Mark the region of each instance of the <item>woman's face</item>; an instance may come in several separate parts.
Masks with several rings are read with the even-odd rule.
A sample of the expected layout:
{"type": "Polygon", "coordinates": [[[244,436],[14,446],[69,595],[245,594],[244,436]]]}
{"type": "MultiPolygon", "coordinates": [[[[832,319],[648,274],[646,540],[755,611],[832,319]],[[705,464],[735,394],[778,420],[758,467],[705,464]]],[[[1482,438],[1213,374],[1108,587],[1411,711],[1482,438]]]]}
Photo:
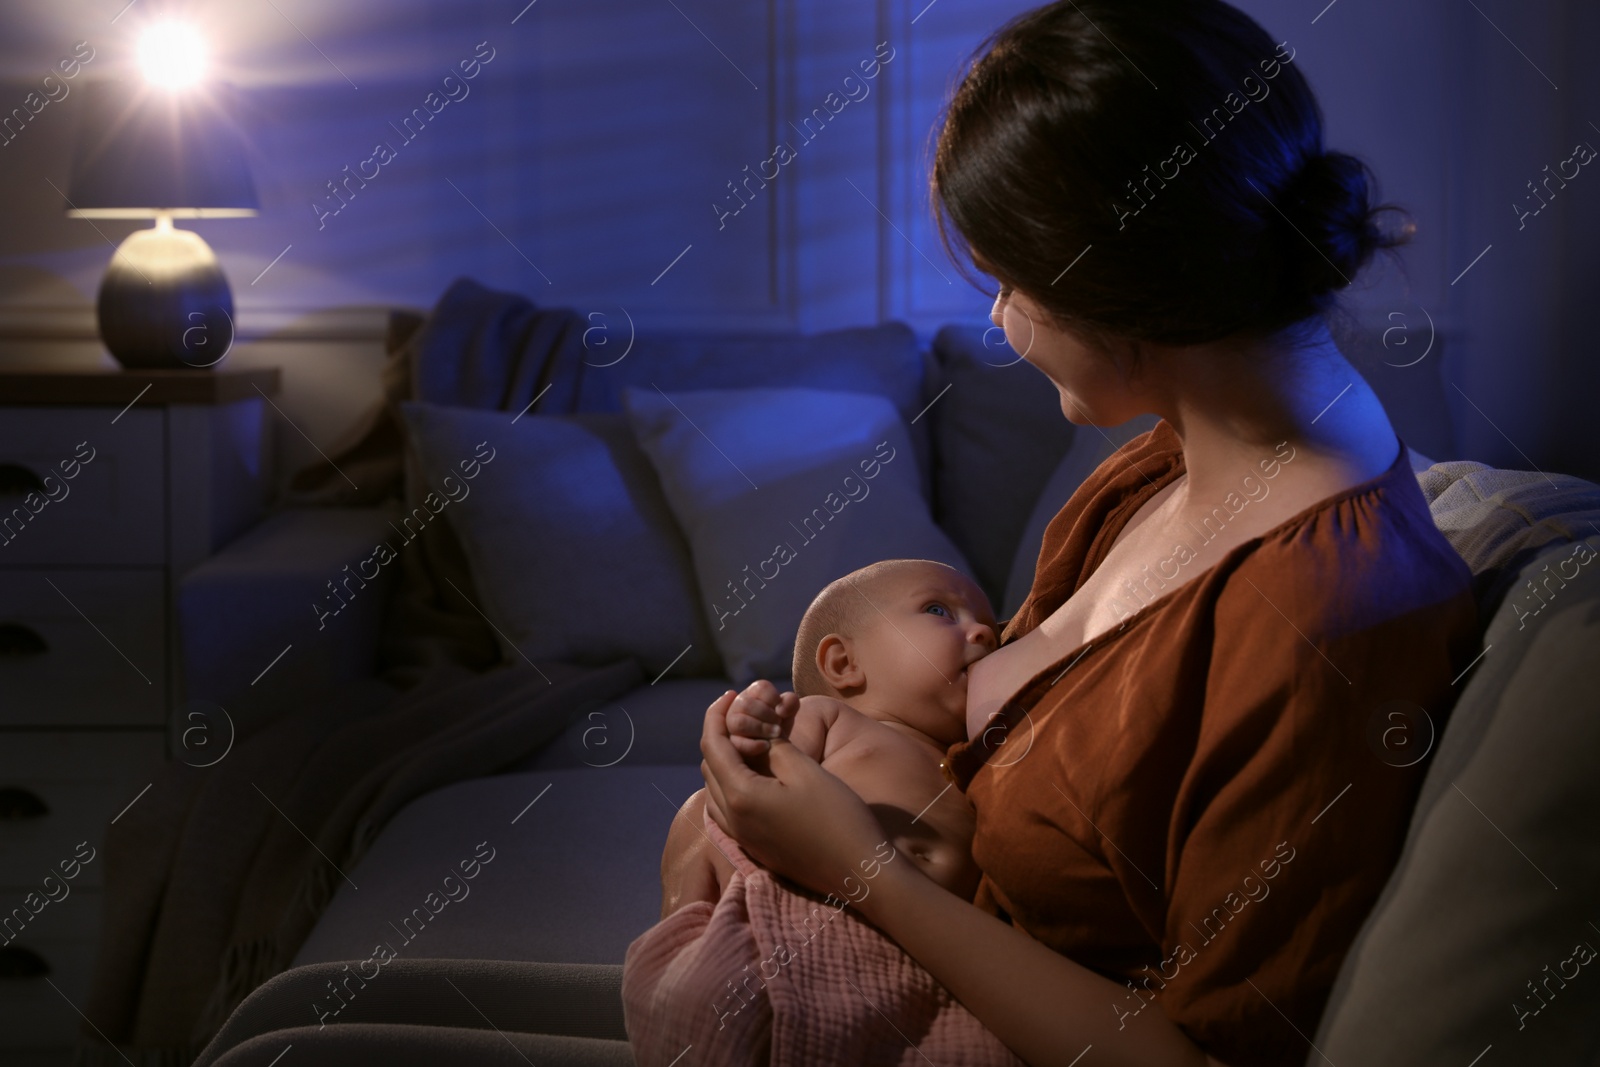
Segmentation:
{"type": "Polygon", "coordinates": [[[1046,313],[1020,291],[1002,286],[991,310],[991,322],[1004,330],[1007,341],[1017,354],[1045,374],[1057,386],[1064,416],[1074,424],[1117,425],[1147,410],[1138,403],[1130,384],[1109,353],[1091,347],[1073,334],[1054,326],[1046,313]]]}

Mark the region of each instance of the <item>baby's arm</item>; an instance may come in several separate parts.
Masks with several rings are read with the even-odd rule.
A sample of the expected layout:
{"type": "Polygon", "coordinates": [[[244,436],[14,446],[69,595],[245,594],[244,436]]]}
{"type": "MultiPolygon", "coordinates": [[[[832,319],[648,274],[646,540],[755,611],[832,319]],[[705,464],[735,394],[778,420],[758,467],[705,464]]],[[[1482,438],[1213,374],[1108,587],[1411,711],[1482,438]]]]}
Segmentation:
{"type": "MultiPolygon", "coordinates": [[[[768,680],[753,683],[730,705],[727,722],[737,747],[759,769],[764,768],[771,726],[788,733],[790,742],[820,762],[825,752],[830,726],[837,721],[840,703],[825,697],[798,698],[793,692],[781,694],[768,680]]],[[[703,788],[689,798],[671,824],[661,863],[662,898],[661,915],[663,919],[687,904],[702,900],[713,903],[719,900],[734,871],[732,864],[715,848],[704,831],[706,792],[703,788]]]]}
{"type": "MultiPolygon", "coordinates": [[[[825,696],[798,697],[792,691],[780,694],[769,681],[753,682],[730,706],[727,718],[730,733],[743,755],[757,770],[764,770],[771,736],[787,733],[789,742],[820,763],[826,755],[830,735],[837,739],[841,731],[831,731],[843,711],[853,710],[841,702],[825,696]]],[[[706,792],[703,788],[690,797],[671,824],[661,863],[662,897],[661,916],[662,920],[687,904],[702,900],[715,904],[720,898],[735,870],[729,860],[719,852],[704,831],[706,792]]]]}
{"type": "Polygon", "coordinates": [[[798,697],[791,691],[780,694],[770,681],[757,680],[736,696],[727,713],[728,730],[740,752],[758,768],[762,766],[767,748],[762,742],[787,735],[787,739],[805,754],[820,763],[827,753],[830,732],[848,706],[833,698],[819,695],[798,697]]]}

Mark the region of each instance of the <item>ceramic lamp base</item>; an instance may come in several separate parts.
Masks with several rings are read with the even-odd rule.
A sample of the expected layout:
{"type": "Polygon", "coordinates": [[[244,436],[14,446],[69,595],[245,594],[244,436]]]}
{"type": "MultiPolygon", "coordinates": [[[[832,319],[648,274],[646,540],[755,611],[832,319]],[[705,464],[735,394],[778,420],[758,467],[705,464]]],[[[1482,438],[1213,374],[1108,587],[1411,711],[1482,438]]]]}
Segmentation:
{"type": "Polygon", "coordinates": [[[98,327],[103,344],[125,368],[208,368],[217,365],[230,349],[234,340],[233,307],[230,287],[214,253],[198,233],[174,228],[168,219],[159,219],[156,227],[135,231],[118,246],[100,286],[97,304],[98,327]]]}

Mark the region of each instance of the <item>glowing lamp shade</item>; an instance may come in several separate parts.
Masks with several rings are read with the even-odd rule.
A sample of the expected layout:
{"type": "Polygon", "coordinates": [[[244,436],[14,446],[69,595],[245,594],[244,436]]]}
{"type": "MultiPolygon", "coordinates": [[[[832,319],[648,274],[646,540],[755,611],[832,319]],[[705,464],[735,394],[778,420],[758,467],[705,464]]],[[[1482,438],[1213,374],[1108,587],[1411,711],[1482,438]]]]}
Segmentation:
{"type": "Polygon", "coordinates": [[[166,23],[150,27],[141,38],[138,47],[139,65],[145,77],[153,84],[167,88],[184,88],[198,83],[204,76],[207,58],[204,42],[194,28],[178,23],[166,23]]]}
{"type": "Polygon", "coordinates": [[[253,217],[260,208],[241,139],[229,116],[227,87],[208,84],[204,93],[138,92],[115,82],[99,82],[83,86],[82,119],[66,204],[68,216],[87,218],[154,218],[155,227],[134,232],[117,248],[100,286],[96,312],[102,341],[117,360],[126,367],[210,367],[231,346],[234,330],[231,291],[214,253],[198,234],[172,227],[173,218],[253,217]]]}

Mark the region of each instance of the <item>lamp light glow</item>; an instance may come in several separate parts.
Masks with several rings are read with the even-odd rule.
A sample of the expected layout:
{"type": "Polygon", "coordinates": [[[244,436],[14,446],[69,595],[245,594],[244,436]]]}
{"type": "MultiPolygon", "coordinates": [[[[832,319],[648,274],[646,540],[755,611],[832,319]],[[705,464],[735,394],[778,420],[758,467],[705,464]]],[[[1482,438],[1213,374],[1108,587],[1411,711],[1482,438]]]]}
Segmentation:
{"type": "Polygon", "coordinates": [[[134,231],[119,245],[102,279],[96,305],[100,340],[123,367],[206,369],[227,355],[233,338],[233,296],[217,257],[198,233],[173,227],[174,217],[206,218],[254,215],[259,207],[241,133],[231,121],[232,86],[210,83],[203,92],[138,92],[119,82],[93,82],[84,86],[83,116],[64,208],[81,217],[155,217],[155,226],[134,231]]]}
{"type": "Polygon", "coordinates": [[[183,23],[162,23],[150,27],[141,37],[138,50],[140,66],[146,78],[156,85],[171,89],[183,88],[194,85],[203,77],[207,64],[207,55],[204,42],[196,30],[183,23]]]}

